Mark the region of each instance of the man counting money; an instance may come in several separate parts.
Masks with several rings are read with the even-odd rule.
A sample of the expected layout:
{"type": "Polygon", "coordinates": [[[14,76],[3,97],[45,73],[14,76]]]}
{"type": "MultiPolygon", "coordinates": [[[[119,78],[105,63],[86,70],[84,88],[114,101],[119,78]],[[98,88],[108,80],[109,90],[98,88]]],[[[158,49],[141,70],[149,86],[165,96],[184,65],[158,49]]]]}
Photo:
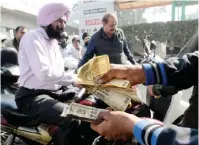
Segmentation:
{"type": "MultiPolygon", "coordinates": [[[[106,112],[100,112],[99,117],[104,120],[104,121],[99,124],[93,123],[91,125],[92,128],[103,136],[104,136],[108,139],[120,139],[120,138],[133,136],[137,139],[139,143],[143,144],[160,145],[198,145],[198,117],[197,119],[198,111],[198,92],[194,92],[193,95],[194,96],[190,101],[190,107],[186,110],[184,118],[181,125],[186,127],[168,126],[164,126],[151,120],[139,118],[133,115],[118,111],[106,112]],[[190,115],[194,116],[196,117],[189,121],[190,115]]],[[[147,85],[151,85],[157,83],[164,85],[172,85],[182,89],[188,88],[192,86],[198,87],[198,51],[185,55],[181,58],[172,58],[162,63],[155,63],[154,65],[148,64],[130,66],[112,65],[111,70],[106,74],[99,79],[97,83],[105,83],[109,81],[114,78],[123,79],[129,80],[133,85],[144,83],[147,85]],[[157,82],[157,77],[161,78],[160,82],[157,82]],[[159,70],[154,72],[154,69],[159,70]]]]}

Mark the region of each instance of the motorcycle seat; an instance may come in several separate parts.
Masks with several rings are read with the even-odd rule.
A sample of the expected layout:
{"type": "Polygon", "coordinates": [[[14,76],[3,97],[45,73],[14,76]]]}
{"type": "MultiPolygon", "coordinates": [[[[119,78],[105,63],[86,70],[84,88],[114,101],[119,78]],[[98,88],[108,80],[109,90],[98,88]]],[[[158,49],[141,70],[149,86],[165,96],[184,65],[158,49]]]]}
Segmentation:
{"type": "Polygon", "coordinates": [[[19,67],[15,65],[8,65],[10,66],[5,66],[7,67],[3,66],[1,68],[1,85],[7,85],[16,83],[19,77],[19,67]]]}
{"type": "Polygon", "coordinates": [[[6,120],[9,124],[16,126],[22,126],[27,127],[36,126],[40,124],[41,122],[37,119],[36,118],[38,117],[31,117],[20,112],[20,111],[17,106],[15,102],[15,98],[14,95],[8,94],[1,94],[1,114],[6,120]]]}

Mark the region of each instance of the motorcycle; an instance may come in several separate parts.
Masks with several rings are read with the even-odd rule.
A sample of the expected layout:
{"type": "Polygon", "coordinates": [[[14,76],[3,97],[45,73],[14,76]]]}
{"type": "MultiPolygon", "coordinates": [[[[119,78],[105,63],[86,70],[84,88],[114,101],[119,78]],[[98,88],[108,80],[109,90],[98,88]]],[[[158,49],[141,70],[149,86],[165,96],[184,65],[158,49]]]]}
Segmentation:
{"type": "MultiPolygon", "coordinates": [[[[41,144],[46,145],[57,144],[57,140],[56,135],[58,127],[47,124],[41,122],[37,122],[35,118],[26,115],[21,113],[18,109],[15,103],[14,98],[14,91],[7,91],[7,93],[4,91],[1,96],[1,129],[6,133],[10,134],[5,141],[4,144],[9,144],[11,145],[20,143],[21,144],[41,144]]],[[[99,101],[96,97],[91,94],[87,94],[84,88],[80,90],[77,88],[72,87],[68,87],[66,95],[69,95],[72,100],[73,101],[81,104],[86,105],[102,108],[108,107],[107,105],[99,101]]],[[[79,140],[86,145],[93,144],[93,145],[110,144],[120,145],[120,144],[124,145],[129,144],[136,144],[135,141],[130,140],[112,141],[113,142],[108,141],[102,137],[97,135],[91,137],[82,132],[80,136],[79,140]]],[[[139,117],[151,117],[150,109],[152,108],[150,105],[148,106],[142,103],[138,103],[132,102],[133,105],[126,110],[127,113],[133,114],[139,117]]],[[[1,78],[5,78],[4,85],[2,86],[8,86],[6,90],[10,90],[10,86],[15,84],[16,80],[12,79],[18,77],[11,73],[15,72],[9,68],[6,71],[6,67],[1,73],[1,78]]],[[[146,61],[158,59],[151,53],[141,62],[143,63],[146,61]]],[[[60,101],[64,102],[69,103],[65,98],[69,98],[63,96],[60,101]]],[[[6,89],[1,89],[4,90],[6,89]]]]}
{"type": "MultiPolygon", "coordinates": [[[[57,144],[57,139],[56,134],[59,127],[43,123],[37,121],[35,117],[31,117],[21,113],[18,109],[14,100],[15,99],[14,94],[18,87],[15,85],[17,80],[19,76],[19,70],[18,66],[14,65],[6,65],[6,67],[2,67],[1,70],[2,85],[1,86],[2,90],[1,95],[1,129],[4,134],[2,135],[8,134],[5,137],[5,142],[2,142],[6,145],[21,144],[41,144],[46,145],[57,144]]],[[[72,101],[85,105],[96,107],[103,108],[109,107],[91,94],[87,94],[85,89],[83,88],[80,90],[72,86],[66,88],[65,95],[59,98],[59,101],[69,103],[69,101],[65,98],[72,98],[72,101]]],[[[133,105],[126,110],[126,112],[134,114],[140,117],[150,117],[150,110],[146,105],[139,103],[132,102],[133,105]]],[[[91,136],[86,135],[85,131],[81,133],[81,134],[78,140],[86,145],[91,143],[100,145],[101,144],[113,144],[113,143],[106,140],[101,137],[96,137],[99,135],[95,134],[91,136]]],[[[133,141],[129,140],[115,141],[114,144],[123,144],[124,145],[133,141]]]]}
{"type": "MultiPolygon", "coordinates": [[[[17,73],[18,66],[12,66],[8,67],[4,67],[1,72],[2,83],[1,90],[2,90],[1,95],[1,129],[2,133],[1,134],[4,139],[1,142],[6,145],[24,144],[30,144],[47,145],[58,144],[56,135],[58,127],[52,125],[42,123],[44,122],[39,122],[36,118],[28,116],[25,114],[21,113],[17,107],[15,102],[15,98],[14,94],[17,89],[16,86],[14,91],[12,90],[10,91],[11,86],[14,86],[19,76],[17,73]]],[[[63,96],[59,98],[59,101],[69,104],[70,102],[74,102],[82,104],[99,108],[106,108],[109,106],[104,103],[91,94],[88,94],[84,88],[80,89],[72,86],[68,86],[63,96]],[[69,101],[68,98],[73,98],[69,101]]],[[[145,109],[146,106],[142,104],[132,102],[133,105],[126,110],[128,113],[132,113],[138,116],[143,117],[149,117],[150,113],[149,110],[145,109]]],[[[87,131],[89,127],[88,123],[88,128],[84,128],[81,133],[80,138],[78,138],[79,142],[86,145],[92,144],[94,139],[99,135],[94,133],[88,135],[87,131]]],[[[105,141],[100,141],[100,144],[104,143],[105,141]]],[[[105,142],[110,143],[108,141],[107,141],[105,142]]]]}
{"type": "MultiPolygon", "coordinates": [[[[19,77],[19,68],[18,63],[13,62],[13,58],[9,57],[13,53],[17,58],[17,54],[14,50],[16,49],[5,49],[1,51],[2,60],[6,60],[1,62],[1,120],[1,143],[5,145],[11,145],[20,144],[24,145],[29,144],[44,144],[42,145],[51,144],[57,144],[57,139],[56,134],[58,130],[58,127],[53,125],[45,124],[37,120],[36,118],[28,116],[20,112],[15,102],[15,97],[14,95],[18,88],[17,81],[19,77]]],[[[73,86],[69,86],[65,88],[64,95],[60,95],[59,101],[69,103],[68,98],[72,101],[86,105],[93,106],[98,106],[94,104],[101,104],[96,102],[98,100],[91,95],[85,93],[85,88],[80,89],[73,86]]],[[[93,132],[89,137],[87,131],[89,127],[89,123],[81,134],[80,133],[78,141],[83,143],[86,145],[91,144],[93,140],[97,135],[93,132]]]]}
{"type": "MultiPolygon", "coordinates": [[[[7,90],[4,86],[10,86],[16,82],[16,80],[9,78],[13,78],[16,76],[11,75],[7,75],[13,73],[9,72],[9,67],[7,71],[1,72],[1,78],[4,78],[3,84],[2,88],[3,92],[1,92],[1,130],[5,133],[9,134],[5,140],[4,144],[6,145],[11,144],[18,144],[16,143],[25,144],[41,144],[45,145],[49,144],[57,144],[56,135],[58,128],[57,126],[49,125],[50,124],[45,124],[36,120],[36,118],[27,116],[27,115],[21,113],[16,106],[14,94],[12,91],[7,91],[7,93],[4,92],[7,90]],[[9,82],[9,84],[7,80],[11,80],[9,82]],[[5,83],[7,82],[8,84],[5,83]]],[[[73,98],[73,100],[72,101],[86,105],[94,106],[97,100],[93,97],[89,95],[85,94],[85,90],[84,88],[80,90],[79,88],[72,87],[68,87],[64,94],[65,95],[60,98],[61,101],[66,101],[66,98],[73,98]]],[[[83,133],[80,136],[79,140],[80,140],[85,143],[85,145],[89,144],[90,141],[92,144],[92,140],[89,139],[93,136],[85,137],[87,133],[86,128],[83,133]]]]}

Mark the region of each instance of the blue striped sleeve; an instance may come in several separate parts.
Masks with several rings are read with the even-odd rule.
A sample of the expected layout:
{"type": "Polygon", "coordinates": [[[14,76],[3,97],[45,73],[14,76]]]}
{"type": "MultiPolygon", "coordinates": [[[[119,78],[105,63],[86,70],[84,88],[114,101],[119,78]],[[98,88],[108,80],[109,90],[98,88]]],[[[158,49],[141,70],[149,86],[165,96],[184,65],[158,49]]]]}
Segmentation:
{"type": "Polygon", "coordinates": [[[159,134],[161,133],[164,128],[162,127],[160,128],[159,128],[153,132],[151,140],[151,145],[157,145],[157,142],[159,134]]]}
{"type": "Polygon", "coordinates": [[[169,84],[168,83],[166,74],[164,64],[162,63],[156,63],[155,66],[158,71],[156,74],[156,71],[155,73],[151,64],[144,64],[142,65],[143,67],[146,78],[145,86],[146,85],[152,85],[156,84],[157,77],[159,76],[161,79],[161,80],[160,84],[165,85],[169,84]]]}
{"type": "Polygon", "coordinates": [[[152,85],[156,83],[155,80],[153,69],[151,65],[149,64],[144,64],[142,65],[143,67],[146,78],[145,86],[146,85],[152,85]]]}
{"type": "Polygon", "coordinates": [[[163,127],[161,125],[150,122],[152,121],[146,120],[142,120],[135,124],[135,125],[133,129],[133,133],[136,139],[139,143],[143,145],[147,144],[156,145],[157,141],[159,135],[163,129],[163,127]],[[152,134],[151,136],[149,135],[152,134]],[[154,128],[154,132],[153,130],[154,128]]]}
{"type": "Polygon", "coordinates": [[[142,139],[142,132],[144,127],[152,123],[150,122],[145,120],[141,120],[143,121],[139,121],[138,124],[137,122],[133,129],[133,132],[135,137],[137,141],[143,145],[144,143],[144,141],[142,139]]]}
{"type": "Polygon", "coordinates": [[[167,85],[167,78],[165,70],[164,65],[163,63],[157,63],[158,68],[159,67],[162,80],[162,85],[167,85]]]}

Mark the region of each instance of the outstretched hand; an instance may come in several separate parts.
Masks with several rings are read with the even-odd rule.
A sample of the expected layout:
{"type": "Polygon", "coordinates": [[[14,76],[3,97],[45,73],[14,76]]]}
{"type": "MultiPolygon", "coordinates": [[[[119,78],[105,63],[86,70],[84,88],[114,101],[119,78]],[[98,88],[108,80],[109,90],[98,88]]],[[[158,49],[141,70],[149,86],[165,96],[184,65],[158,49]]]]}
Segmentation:
{"type": "Polygon", "coordinates": [[[145,79],[145,74],[143,69],[141,65],[121,65],[111,64],[111,68],[109,72],[101,77],[97,79],[97,83],[99,84],[103,84],[106,83],[115,78],[118,79],[122,79],[129,80],[131,83],[131,85],[135,85],[137,84],[144,83],[146,78],[145,79]]]}
{"type": "Polygon", "coordinates": [[[133,134],[133,128],[136,122],[140,120],[139,118],[133,115],[125,113],[126,112],[114,111],[107,111],[105,112],[101,112],[98,117],[104,121],[99,124],[93,123],[91,123],[91,128],[97,132],[102,136],[104,136],[109,140],[113,139],[116,140],[118,139],[131,137],[133,134]]]}

